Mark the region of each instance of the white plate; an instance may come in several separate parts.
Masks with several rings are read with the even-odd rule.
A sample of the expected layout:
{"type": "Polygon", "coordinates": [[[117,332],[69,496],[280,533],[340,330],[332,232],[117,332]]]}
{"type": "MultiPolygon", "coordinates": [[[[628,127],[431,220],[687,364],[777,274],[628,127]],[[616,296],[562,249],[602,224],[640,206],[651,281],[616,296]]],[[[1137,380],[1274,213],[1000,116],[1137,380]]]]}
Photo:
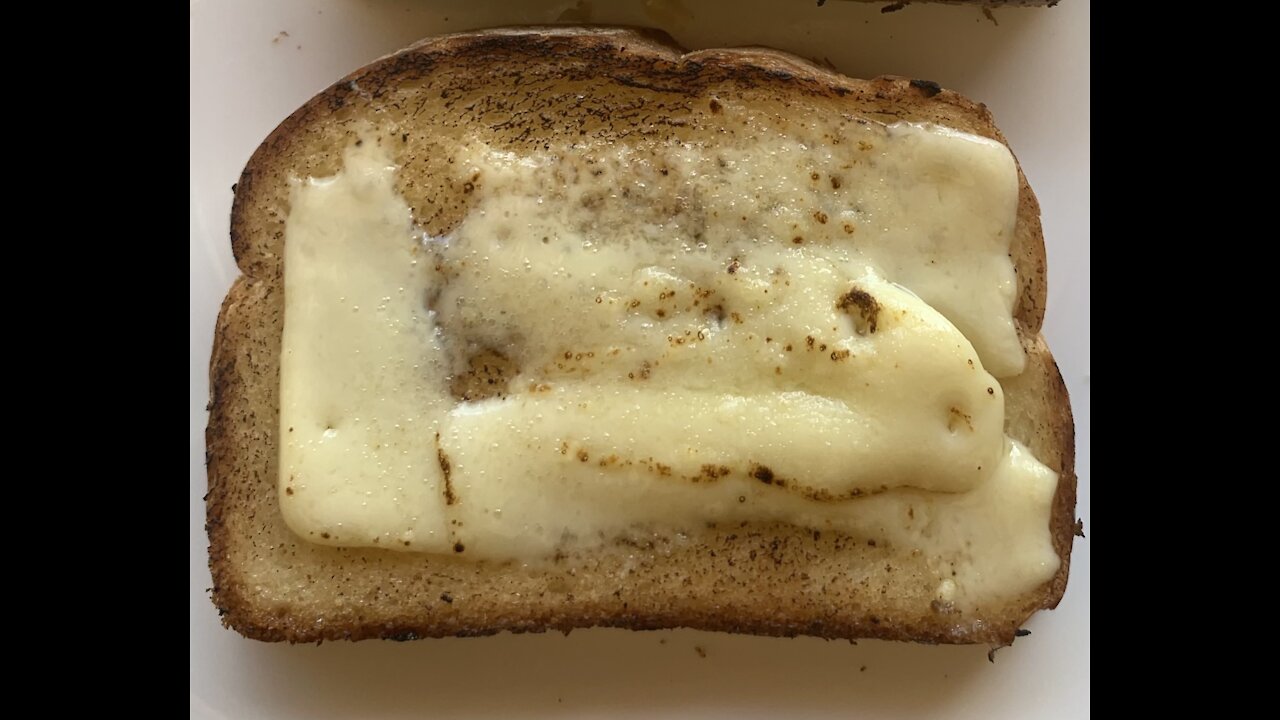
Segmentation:
{"type": "Polygon", "coordinates": [[[931,79],[988,104],[1017,155],[1041,202],[1049,256],[1050,288],[1045,332],[1070,389],[1077,422],[1078,516],[1089,518],[1089,0],[1065,0],[1055,9],[996,9],[997,26],[975,7],[913,5],[898,13],[836,0],[818,8],[813,0],[674,0],[485,2],[480,0],[413,1],[191,0],[191,15],[191,714],[198,718],[285,717],[534,716],[844,717],[1073,718],[1089,714],[1089,541],[1076,542],[1069,588],[1059,610],[1036,615],[1027,626],[1033,633],[987,662],[985,647],[927,647],[867,641],[854,645],[810,639],[770,639],[684,631],[637,633],[611,630],[402,643],[328,643],[318,647],[261,644],[222,628],[209,599],[203,496],[206,486],[203,459],[208,356],[218,304],[237,273],[229,248],[230,187],[259,141],[296,107],[349,71],[427,35],[494,25],[553,21],[576,6],[592,21],[662,26],[689,48],[761,43],[830,62],[847,74],[864,77],[888,73],[931,79]]]}

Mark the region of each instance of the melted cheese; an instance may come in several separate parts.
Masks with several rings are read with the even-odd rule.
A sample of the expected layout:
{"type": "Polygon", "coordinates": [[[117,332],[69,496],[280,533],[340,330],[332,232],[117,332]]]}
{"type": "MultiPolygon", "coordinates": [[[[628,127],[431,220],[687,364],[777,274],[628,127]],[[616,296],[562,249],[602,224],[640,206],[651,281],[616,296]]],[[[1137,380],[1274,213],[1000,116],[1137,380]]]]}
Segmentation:
{"type": "Polygon", "coordinates": [[[935,127],[852,125],[849,141],[836,148],[774,133],[748,147],[666,144],[641,153],[619,144],[515,155],[475,144],[458,149],[459,167],[475,184],[476,203],[449,238],[423,237],[394,188],[395,170],[375,140],[348,149],[340,175],[297,183],[286,227],[286,308],[281,380],[281,502],[289,527],[316,543],[455,553],[479,559],[532,559],[606,540],[636,526],[687,530],[707,522],[757,520],[880,535],[957,568],[952,584],[938,592],[971,600],[1028,589],[1050,578],[1058,566],[1047,526],[1057,476],[1003,433],[1003,396],[997,377],[1019,373],[1025,362],[1011,321],[1015,286],[1008,250],[1016,213],[1017,175],[1010,153],[999,143],[935,127]],[[470,370],[475,385],[460,394],[457,381],[470,370]]]}

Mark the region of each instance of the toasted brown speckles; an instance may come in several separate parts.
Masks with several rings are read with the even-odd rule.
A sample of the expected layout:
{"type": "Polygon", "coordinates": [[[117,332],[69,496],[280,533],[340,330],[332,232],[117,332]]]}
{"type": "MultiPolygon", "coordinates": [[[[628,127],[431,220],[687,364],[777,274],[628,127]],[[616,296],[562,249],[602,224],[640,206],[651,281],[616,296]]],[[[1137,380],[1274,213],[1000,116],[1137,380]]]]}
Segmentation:
{"type": "Polygon", "coordinates": [[[853,234],[855,231],[855,226],[852,224],[847,222],[842,224],[843,231],[847,234],[853,234]]]}
{"type": "Polygon", "coordinates": [[[331,535],[327,532],[322,532],[321,534],[321,538],[326,539],[330,539],[331,535]]]}
{"type": "Polygon", "coordinates": [[[292,496],[294,493],[294,491],[292,487],[286,487],[285,489],[286,495],[292,496]]]}
{"type": "Polygon", "coordinates": [[[769,467],[762,465],[753,465],[750,471],[750,475],[757,480],[766,484],[773,484],[776,480],[773,472],[769,467]]]}
{"type": "Polygon", "coordinates": [[[792,243],[798,245],[803,244],[804,240],[802,236],[796,236],[792,238],[792,243]]]}
{"type": "Polygon", "coordinates": [[[734,274],[740,269],[741,265],[737,258],[733,258],[730,262],[727,267],[727,272],[730,274],[734,274]]]}
{"type": "Polygon", "coordinates": [[[855,331],[860,335],[874,334],[877,330],[881,306],[875,298],[864,290],[855,286],[837,300],[836,307],[853,318],[855,331]]]}
{"type": "Polygon", "coordinates": [[[584,463],[589,461],[589,455],[587,451],[583,449],[579,449],[576,454],[576,456],[579,461],[584,463]]]}
{"type": "Polygon", "coordinates": [[[722,106],[720,102],[713,97],[709,102],[709,107],[710,111],[714,114],[719,114],[722,110],[722,106]]]}
{"type": "Polygon", "coordinates": [[[731,472],[730,468],[722,465],[705,464],[700,467],[700,473],[699,477],[708,481],[713,481],[729,475],[731,472]]]}
{"type": "Polygon", "coordinates": [[[839,350],[833,351],[830,355],[831,360],[836,362],[847,359],[852,353],[848,350],[839,350]]]}
{"type": "Polygon", "coordinates": [[[821,224],[826,224],[828,221],[828,215],[824,212],[820,211],[816,211],[813,215],[814,219],[821,224]]]}

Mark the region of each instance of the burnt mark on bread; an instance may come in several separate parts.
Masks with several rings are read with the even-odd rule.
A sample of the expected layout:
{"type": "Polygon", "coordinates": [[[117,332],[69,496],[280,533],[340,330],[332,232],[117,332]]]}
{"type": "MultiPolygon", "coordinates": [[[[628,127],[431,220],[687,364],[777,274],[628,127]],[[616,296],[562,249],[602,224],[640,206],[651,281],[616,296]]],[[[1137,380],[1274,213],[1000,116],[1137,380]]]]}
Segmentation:
{"type": "Polygon", "coordinates": [[[910,86],[919,90],[926,97],[931,98],[942,92],[942,87],[936,82],[930,80],[916,79],[910,80],[910,86]]]}
{"type": "Polygon", "coordinates": [[[837,299],[836,305],[837,309],[850,315],[853,319],[855,332],[860,335],[874,334],[877,330],[881,307],[878,301],[869,293],[856,286],[837,299]]]}
{"type": "Polygon", "coordinates": [[[624,86],[645,90],[657,93],[682,95],[687,94],[686,90],[679,86],[665,86],[652,82],[643,81],[632,76],[620,75],[612,75],[611,79],[624,86]]]}

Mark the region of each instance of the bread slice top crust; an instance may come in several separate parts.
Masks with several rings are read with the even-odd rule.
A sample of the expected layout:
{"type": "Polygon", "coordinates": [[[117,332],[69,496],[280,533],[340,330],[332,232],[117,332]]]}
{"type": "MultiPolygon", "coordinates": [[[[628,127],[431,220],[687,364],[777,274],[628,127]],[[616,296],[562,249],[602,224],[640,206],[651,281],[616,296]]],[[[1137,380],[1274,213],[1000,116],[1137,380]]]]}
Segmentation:
{"type": "Polygon", "coordinates": [[[473,196],[452,174],[433,170],[449,160],[449,148],[465,136],[518,152],[582,136],[639,143],[708,137],[729,124],[724,100],[782,116],[832,112],[887,121],[932,122],[1004,142],[986,109],[930,82],[891,77],[855,81],[782,52],[762,49],[718,49],[684,53],[662,34],[632,29],[551,27],[501,29],[432,38],[366,66],[330,87],[284,121],[259,147],[237,183],[232,215],[232,247],[242,275],[222,303],[211,363],[211,415],[207,431],[208,523],[214,601],[227,625],[252,638],[296,641],[467,635],[608,625],[640,629],[681,626],[762,634],[1007,644],[1032,611],[1055,606],[1065,591],[1074,526],[1073,429],[1065,387],[1039,332],[1045,307],[1045,255],[1037,202],[1019,169],[1018,219],[1011,254],[1019,281],[1014,319],[1029,357],[1026,371],[1004,381],[1007,432],[1060,474],[1049,530],[1062,565],[1051,582],[1015,598],[960,615],[937,606],[920,562],[867,539],[780,525],[750,524],[695,533],[682,543],[661,536],[560,558],[547,567],[472,562],[448,557],[312,545],[297,538],[283,523],[276,495],[279,369],[283,306],[282,253],[291,177],[331,175],[341,168],[342,150],[371,124],[381,136],[401,138],[389,147],[398,166],[397,188],[429,234],[444,235],[464,217],[473,196]]]}
{"type": "MultiPolygon", "coordinates": [[[[882,6],[881,12],[886,13],[895,12],[913,4],[941,4],[964,5],[978,5],[984,8],[1042,6],[1053,7],[1059,4],[1062,0],[855,0],[859,2],[878,4],[882,6]]],[[[819,4],[825,4],[826,0],[822,0],[819,4]]]]}

